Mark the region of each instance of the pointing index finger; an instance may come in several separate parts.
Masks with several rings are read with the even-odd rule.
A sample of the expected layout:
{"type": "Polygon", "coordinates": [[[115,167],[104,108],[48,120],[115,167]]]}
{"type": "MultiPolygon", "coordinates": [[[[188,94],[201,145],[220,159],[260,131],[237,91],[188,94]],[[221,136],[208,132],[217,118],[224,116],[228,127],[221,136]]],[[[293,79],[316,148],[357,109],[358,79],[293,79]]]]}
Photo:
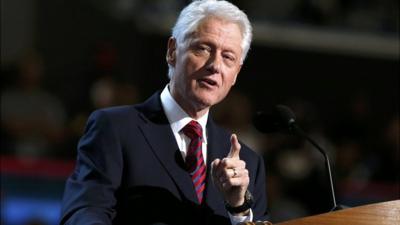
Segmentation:
{"type": "Polygon", "coordinates": [[[227,157],[230,158],[239,158],[239,154],[240,152],[241,146],[239,142],[236,134],[232,134],[230,140],[231,144],[231,148],[229,153],[227,157]]]}

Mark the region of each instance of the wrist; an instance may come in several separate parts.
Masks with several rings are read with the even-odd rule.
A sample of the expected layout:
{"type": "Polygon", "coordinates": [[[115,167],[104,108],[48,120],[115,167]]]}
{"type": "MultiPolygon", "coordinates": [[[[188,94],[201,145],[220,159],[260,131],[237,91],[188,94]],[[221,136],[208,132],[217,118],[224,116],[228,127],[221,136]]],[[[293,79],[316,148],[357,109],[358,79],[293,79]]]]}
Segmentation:
{"type": "Polygon", "coordinates": [[[253,202],[253,198],[251,194],[247,189],[246,191],[243,200],[240,201],[233,205],[232,206],[229,202],[225,202],[225,207],[229,213],[230,212],[233,215],[243,214],[244,215],[248,214],[248,212],[252,206],[253,202]]]}
{"type": "Polygon", "coordinates": [[[231,213],[232,216],[249,216],[250,215],[250,211],[251,209],[250,208],[242,212],[236,213],[231,213]]]}
{"type": "Polygon", "coordinates": [[[240,206],[244,204],[245,200],[245,199],[243,195],[240,199],[230,200],[225,200],[225,205],[231,206],[232,207],[236,207],[240,206]]]}

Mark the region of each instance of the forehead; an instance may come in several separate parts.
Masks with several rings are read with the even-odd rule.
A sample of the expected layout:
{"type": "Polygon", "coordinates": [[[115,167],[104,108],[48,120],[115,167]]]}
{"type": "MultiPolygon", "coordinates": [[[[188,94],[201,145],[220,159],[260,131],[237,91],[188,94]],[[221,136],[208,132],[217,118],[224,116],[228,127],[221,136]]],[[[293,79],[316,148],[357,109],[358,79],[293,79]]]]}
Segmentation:
{"type": "Polygon", "coordinates": [[[241,30],[238,24],[228,21],[216,18],[207,18],[200,22],[196,30],[190,35],[191,39],[198,40],[207,40],[209,39],[226,44],[232,44],[240,47],[243,39],[241,30]]]}

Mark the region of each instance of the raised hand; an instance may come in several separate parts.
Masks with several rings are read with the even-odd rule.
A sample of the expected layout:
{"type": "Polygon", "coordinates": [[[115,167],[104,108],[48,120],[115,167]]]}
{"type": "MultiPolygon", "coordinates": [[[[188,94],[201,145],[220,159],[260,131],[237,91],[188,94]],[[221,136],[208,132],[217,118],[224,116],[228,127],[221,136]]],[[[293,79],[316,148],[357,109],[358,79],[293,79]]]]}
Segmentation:
{"type": "Polygon", "coordinates": [[[241,147],[238,141],[236,134],[232,134],[230,139],[231,143],[231,148],[229,154],[224,158],[222,160],[217,158],[211,164],[211,172],[214,184],[223,195],[226,202],[230,205],[234,207],[242,205],[244,202],[244,196],[249,184],[249,175],[244,161],[239,159],[241,158],[239,156],[241,147]]]}

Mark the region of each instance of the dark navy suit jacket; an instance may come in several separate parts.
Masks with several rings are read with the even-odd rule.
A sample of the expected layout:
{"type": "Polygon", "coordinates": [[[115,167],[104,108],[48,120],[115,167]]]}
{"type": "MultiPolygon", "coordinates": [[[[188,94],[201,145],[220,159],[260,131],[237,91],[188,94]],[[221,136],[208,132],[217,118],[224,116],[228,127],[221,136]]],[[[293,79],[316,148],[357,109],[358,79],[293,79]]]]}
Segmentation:
{"type": "MultiPolygon", "coordinates": [[[[216,225],[231,224],[224,204],[224,200],[212,183],[210,173],[210,163],[216,158],[225,158],[230,150],[230,134],[218,126],[210,118],[207,124],[208,145],[207,160],[207,180],[205,194],[205,201],[201,206],[197,204],[197,200],[192,181],[184,166],[184,162],[169,124],[162,107],[159,92],[140,105],[114,107],[95,111],[88,120],[85,132],[79,143],[76,169],[67,181],[62,206],[61,224],[80,224],[84,225],[99,224],[120,224],[139,225],[154,224],[185,225],[216,225]]],[[[246,166],[249,171],[250,180],[249,189],[254,195],[255,203],[252,208],[255,220],[265,220],[266,206],[265,174],[263,159],[243,144],[239,157],[246,162],[246,166]]]]}

